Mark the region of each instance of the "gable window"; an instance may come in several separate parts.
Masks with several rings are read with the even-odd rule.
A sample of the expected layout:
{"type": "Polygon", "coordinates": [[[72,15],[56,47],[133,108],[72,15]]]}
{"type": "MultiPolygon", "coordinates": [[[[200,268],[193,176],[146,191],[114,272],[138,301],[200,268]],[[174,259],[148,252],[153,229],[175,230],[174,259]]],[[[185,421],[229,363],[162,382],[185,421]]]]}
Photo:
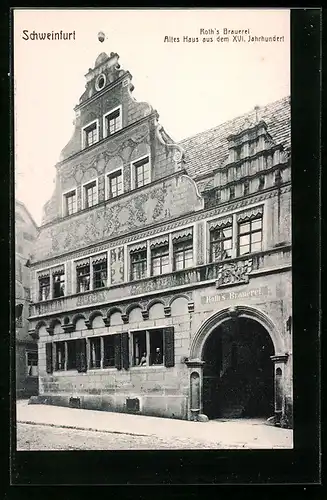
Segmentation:
{"type": "Polygon", "coordinates": [[[174,270],[180,270],[194,266],[193,265],[193,237],[182,238],[182,241],[177,241],[179,240],[173,242],[173,266],[174,270]]]}
{"type": "Polygon", "coordinates": [[[142,159],[133,163],[133,170],[134,182],[135,188],[141,187],[150,183],[150,168],[149,157],[146,157],[142,159]]]}
{"type": "Polygon", "coordinates": [[[151,275],[155,276],[163,274],[169,272],[169,248],[168,244],[160,246],[156,248],[151,248],[151,275]]]}
{"type": "Polygon", "coordinates": [[[110,136],[122,128],[121,106],[118,107],[105,115],[104,116],[104,137],[110,136]]]}
{"type": "Polygon", "coordinates": [[[229,195],[229,199],[234,199],[235,197],[235,186],[231,186],[230,189],[229,195]]]}
{"type": "Polygon", "coordinates": [[[242,255],[262,250],[262,216],[242,222],[239,222],[238,227],[238,251],[239,255],[242,255]]]}
{"type": "Polygon", "coordinates": [[[98,120],[95,120],[88,125],[83,128],[82,131],[82,146],[83,148],[88,147],[92,145],[97,142],[98,142],[98,120]]]}
{"type": "Polygon", "coordinates": [[[53,298],[57,298],[65,295],[65,277],[64,273],[56,273],[54,274],[53,275],[53,298]]]}
{"type": "Polygon", "coordinates": [[[132,251],[130,253],[130,279],[133,280],[137,280],[146,277],[147,267],[147,253],[146,249],[142,250],[138,250],[132,251]]]}
{"type": "Polygon", "coordinates": [[[174,327],[169,327],[167,328],[157,328],[148,330],[132,332],[132,366],[151,366],[155,365],[174,366],[174,327]]]}
{"type": "Polygon", "coordinates": [[[90,288],[90,266],[89,264],[85,264],[77,267],[77,293],[84,292],[88,291],[90,288]]]}
{"type": "Polygon", "coordinates": [[[123,182],[122,173],[121,169],[107,175],[107,186],[108,198],[111,198],[116,197],[123,193],[123,182]]]}
{"type": "Polygon", "coordinates": [[[265,177],[266,176],[262,175],[259,177],[259,181],[258,190],[260,190],[264,189],[265,185],[265,177]]]}
{"type": "Polygon", "coordinates": [[[49,299],[50,297],[50,275],[46,276],[39,277],[39,301],[44,301],[49,299]]]}
{"type": "Polygon", "coordinates": [[[101,288],[107,286],[107,259],[104,260],[100,262],[93,263],[93,289],[101,288]]]}
{"type": "Polygon", "coordinates": [[[225,227],[221,228],[215,228],[210,231],[210,261],[213,262],[219,261],[227,258],[231,258],[232,244],[232,224],[230,224],[225,227]]]}
{"type": "Polygon", "coordinates": [[[89,208],[97,204],[98,200],[97,191],[97,181],[95,180],[83,186],[84,192],[84,208],[89,208]]]}
{"type": "Polygon", "coordinates": [[[64,214],[67,216],[72,214],[76,212],[77,208],[76,199],[76,190],[73,190],[68,193],[64,194],[64,214]]]}

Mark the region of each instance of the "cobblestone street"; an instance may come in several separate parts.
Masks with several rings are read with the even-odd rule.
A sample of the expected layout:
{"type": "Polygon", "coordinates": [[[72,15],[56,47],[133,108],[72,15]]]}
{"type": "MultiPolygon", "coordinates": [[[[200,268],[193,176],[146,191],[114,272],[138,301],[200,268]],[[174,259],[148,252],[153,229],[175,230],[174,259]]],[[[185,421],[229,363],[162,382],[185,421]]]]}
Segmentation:
{"type": "Polygon", "coordinates": [[[182,449],[217,449],[216,444],[201,441],[188,438],[163,438],[152,436],[145,436],[105,432],[91,431],[53,427],[42,425],[26,424],[18,423],[17,428],[17,451],[31,451],[68,450],[131,450],[135,449],[139,450],[182,449]]]}
{"type": "Polygon", "coordinates": [[[136,415],[35,404],[30,404],[25,400],[17,401],[17,450],[96,450],[157,449],[258,449],[292,448],[293,442],[293,431],[289,429],[282,429],[267,425],[261,420],[223,420],[203,422],[194,422],[164,418],[136,415]]]}

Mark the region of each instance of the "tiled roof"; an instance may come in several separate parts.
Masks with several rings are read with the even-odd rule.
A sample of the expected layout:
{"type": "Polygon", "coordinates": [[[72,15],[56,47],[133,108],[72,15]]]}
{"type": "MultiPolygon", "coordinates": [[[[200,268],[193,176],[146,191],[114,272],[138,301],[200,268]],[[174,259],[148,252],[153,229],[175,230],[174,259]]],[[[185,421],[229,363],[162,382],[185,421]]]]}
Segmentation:
{"type": "MultiPolygon", "coordinates": [[[[255,110],[252,111],[204,132],[198,134],[183,140],[179,143],[185,150],[185,166],[188,173],[192,178],[197,178],[205,175],[222,165],[228,154],[228,144],[227,137],[238,132],[243,126],[246,119],[253,123],[255,120],[255,110]]],[[[268,127],[268,132],[276,143],[282,143],[286,149],[289,149],[291,144],[290,113],[290,97],[288,96],[262,107],[260,107],[258,113],[259,120],[264,120],[268,127]]]]}

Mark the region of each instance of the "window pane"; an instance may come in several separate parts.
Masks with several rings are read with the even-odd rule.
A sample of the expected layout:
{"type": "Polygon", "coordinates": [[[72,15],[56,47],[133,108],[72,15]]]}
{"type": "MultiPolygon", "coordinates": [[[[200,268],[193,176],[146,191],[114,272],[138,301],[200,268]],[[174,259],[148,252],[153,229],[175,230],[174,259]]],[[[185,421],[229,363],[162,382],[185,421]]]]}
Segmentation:
{"type": "Polygon", "coordinates": [[[115,366],[115,354],[114,341],[114,337],[109,335],[104,337],[103,338],[104,353],[103,362],[103,367],[111,367],[115,366]]]}
{"type": "Polygon", "coordinates": [[[101,337],[97,338],[90,339],[90,368],[100,368],[101,364],[101,342],[100,338],[101,337]]]}
{"type": "Polygon", "coordinates": [[[142,366],[147,364],[147,360],[146,339],[146,333],[147,332],[143,331],[141,332],[133,333],[133,365],[136,366],[142,366]]]}
{"type": "Polygon", "coordinates": [[[262,224],[262,220],[260,219],[258,220],[256,220],[252,221],[252,230],[256,230],[261,229],[262,224]]]}
{"type": "Polygon", "coordinates": [[[245,233],[250,231],[250,223],[243,223],[239,225],[239,232],[241,233],[245,233]]]}
{"type": "Polygon", "coordinates": [[[163,331],[161,330],[150,330],[149,332],[150,348],[150,365],[158,365],[163,364],[163,331]]]}
{"type": "Polygon", "coordinates": [[[251,251],[253,252],[257,251],[261,251],[262,247],[261,246],[261,242],[256,242],[258,243],[253,243],[251,246],[251,251]]]}
{"type": "Polygon", "coordinates": [[[257,231],[259,232],[252,233],[251,236],[251,243],[260,242],[261,242],[261,235],[262,235],[261,231],[257,231]]]}
{"type": "Polygon", "coordinates": [[[76,341],[68,341],[67,344],[67,370],[74,369],[76,369],[76,341]]]}
{"type": "Polygon", "coordinates": [[[231,238],[232,236],[232,228],[225,228],[222,232],[222,237],[227,238],[231,238]]]}
{"type": "Polygon", "coordinates": [[[249,245],[250,241],[250,239],[249,235],[244,235],[246,236],[240,236],[239,241],[240,246],[247,245],[249,245]]]}
{"type": "Polygon", "coordinates": [[[245,245],[247,246],[240,247],[239,250],[239,254],[242,255],[249,253],[249,249],[250,251],[249,245],[245,245]]]}
{"type": "Polygon", "coordinates": [[[65,368],[65,343],[63,342],[57,342],[56,344],[55,342],[56,360],[56,370],[64,370],[65,368]]]}

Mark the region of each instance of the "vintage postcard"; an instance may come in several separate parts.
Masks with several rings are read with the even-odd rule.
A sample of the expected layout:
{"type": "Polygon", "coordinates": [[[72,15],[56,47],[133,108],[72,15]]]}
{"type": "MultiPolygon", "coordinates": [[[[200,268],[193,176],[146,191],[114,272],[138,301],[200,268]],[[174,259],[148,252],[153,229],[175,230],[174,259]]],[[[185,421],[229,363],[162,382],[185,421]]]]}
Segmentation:
{"type": "Polygon", "coordinates": [[[17,450],[293,449],[291,159],[290,10],[118,10],[14,10],[14,123],[15,129],[16,341],[17,450]]]}

